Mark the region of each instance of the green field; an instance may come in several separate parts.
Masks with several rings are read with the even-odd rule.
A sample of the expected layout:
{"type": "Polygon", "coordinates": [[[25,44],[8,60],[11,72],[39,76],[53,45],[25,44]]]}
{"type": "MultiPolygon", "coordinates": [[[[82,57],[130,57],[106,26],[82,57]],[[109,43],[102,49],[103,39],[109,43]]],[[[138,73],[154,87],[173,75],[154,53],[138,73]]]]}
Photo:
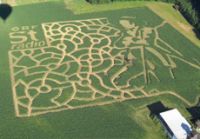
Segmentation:
{"type": "Polygon", "coordinates": [[[159,124],[150,118],[146,105],[161,100],[167,107],[177,107],[186,117],[190,117],[183,107],[194,105],[200,95],[200,54],[199,47],[189,40],[170,25],[168,21],[161,18],[143,4],[138,7],[106,11],[96,12],[87,9],[86,12],[77,12],[73,6],[69,9],[69,1],[64,2],[51,2],[18,6],[14,7],[14,12],[6,22],[0,21],[0,28],[1,56],[0,65],[1,69],[0,76],[0,88],[1,92],[0,103],[0,138],[11,139],[33,138],[42,139],[60,139],[64,138],[75,139],[140,139],[155,139],[166,138],[159,124]]]}

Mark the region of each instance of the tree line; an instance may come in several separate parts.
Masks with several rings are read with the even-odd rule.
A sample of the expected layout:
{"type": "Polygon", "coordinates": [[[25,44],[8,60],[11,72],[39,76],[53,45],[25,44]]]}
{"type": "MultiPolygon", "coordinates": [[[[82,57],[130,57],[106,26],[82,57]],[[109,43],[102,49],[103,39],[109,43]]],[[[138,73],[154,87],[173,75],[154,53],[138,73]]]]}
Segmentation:
{"type": "Polygon", "coordinates": [[[200,0],[175,0],[175,5],[177,5],[179,10],[183,15],[195,28],[198,34],[199,32],[200,34],[200,0]]]}
{"type": "Polygon", "coordinates": [[[116,1],[161,1],[170,3],[174,3],[176,8],[180,11],[183,15],[195,28],[196,33],[200,34],[200,0],[87,0],[85,1],[89,2],[93,4],[97,4],[108,3],[116,1]]]}

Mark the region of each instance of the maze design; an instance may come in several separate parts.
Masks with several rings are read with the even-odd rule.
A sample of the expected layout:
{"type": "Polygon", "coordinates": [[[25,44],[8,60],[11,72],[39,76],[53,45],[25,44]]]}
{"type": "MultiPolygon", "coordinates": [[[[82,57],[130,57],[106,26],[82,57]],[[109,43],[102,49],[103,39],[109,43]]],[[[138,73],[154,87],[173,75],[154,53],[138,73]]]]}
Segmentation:
{"type": "Polygon", "coordinates": [[[151,82],[150,78],[154,78],[158,83],[161,80],[156,72],[156,64],[145,56],[145,51],[157,57],[160,62],[169,70],[169,76],[174,79],[173,69],[177,68],[174,59],[177,59],[194,68],[200,70],[200,65],[194,62],[184,59],[183,55],[178,51],[161,39],[157,30],[166,24],[164,21],[160,26],[152,27],[140,27],[133,22],[131,17],[122,17],[118,22],[124,30],[123,32],[109,23],[108,19],[104,18],[60,22],[44,23],[42,25],[48,46],[41,48],[18,50],[9,51],[11,75],[16,116],[21,117],[33,116],[42,114],[70,109],[89,107],[93,106],[109,104],[130,99],[135,99],[143,97],[148,97],[161,94],[161,91],[154,89],[149,91],[145,90],[145,85],[151,82]],[[148,43],[148,39],[150,39],[154,33],[153,44],[148,43]],[[159,45],[158,41],[165,45],[159,45]]]}

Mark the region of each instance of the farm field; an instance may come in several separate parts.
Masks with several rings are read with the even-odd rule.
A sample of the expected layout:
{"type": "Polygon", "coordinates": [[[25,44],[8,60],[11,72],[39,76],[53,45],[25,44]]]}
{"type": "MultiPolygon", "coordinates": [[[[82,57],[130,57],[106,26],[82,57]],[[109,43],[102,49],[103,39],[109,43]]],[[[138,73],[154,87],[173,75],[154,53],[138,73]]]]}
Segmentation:
{"type": "Polygon", "coordinates": [[[130,8],[107,11],[77,14],[66,8],[64,2],[47,2],[45,3],[33,4],[14,7],[14,12],[6,22],[0,22],[0,40],[1,44],[0,53],[1,57],[0,64],[1,69],[0,78],[0,95],[0,120],[2,124],[0,126],[0,138],[16,139],[20,138],[47,138],[92,139],[97,138],[102,139],[106,138],[111,139],[122,138],[126,139],[137,138],[147,139],[151,138],[155,139],[164,138],[164,134],[159,125],[150,118],[146,105],[160,100],[169,107],[177,107],[182,111],[185,116],[189,117],[188,113],[184,110],[184,106],[188,107],[196,103],[200,94],[200,54],[199,47],[190,41],[170,25],[167,21],[162,19],[147,7],[130,8]]]}

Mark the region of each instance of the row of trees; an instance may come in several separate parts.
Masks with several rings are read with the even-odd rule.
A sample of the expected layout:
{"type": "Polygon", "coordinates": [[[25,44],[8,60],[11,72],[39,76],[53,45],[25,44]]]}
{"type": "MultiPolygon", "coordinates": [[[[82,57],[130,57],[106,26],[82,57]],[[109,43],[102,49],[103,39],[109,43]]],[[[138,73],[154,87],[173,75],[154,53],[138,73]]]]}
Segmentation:
{"type": "Polygon", "coordinates": [[[173,3],[177,6],[180,11],[191,24],[196,28],[197,32],[199,32],[200,34],[200,0],[85,0],[93,4],[99,4],[112,2],[117,1],[161,1],[166,2],[173,3]]]}
{"type": "Polygon", "coordinates": [[[195,27],[197,32],[200,33],[200,0],[176,0],[175,3],[177,6],[178,4],[179,10],[190,23],[195,27]]]}

